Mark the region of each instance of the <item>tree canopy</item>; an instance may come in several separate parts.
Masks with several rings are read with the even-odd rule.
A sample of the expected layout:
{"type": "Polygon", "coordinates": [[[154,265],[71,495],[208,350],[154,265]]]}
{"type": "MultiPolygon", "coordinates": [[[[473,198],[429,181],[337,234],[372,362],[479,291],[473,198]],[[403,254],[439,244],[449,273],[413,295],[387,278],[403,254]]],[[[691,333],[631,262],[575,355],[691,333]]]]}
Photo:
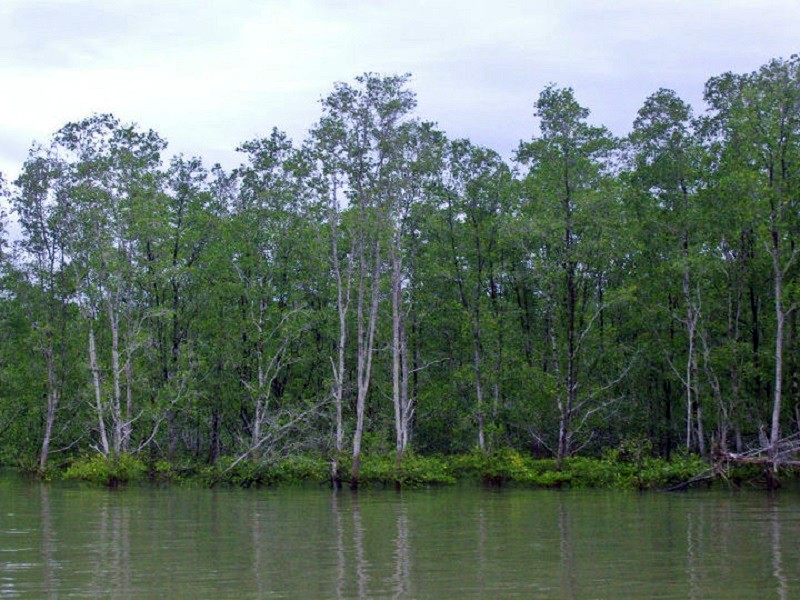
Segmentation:
{"type": "Polygon", "coordinates": [[[659,89],[646,99],[625,139],[593,123],[572,89],[548,85],[532,106],[539,132],[525,132],[512,162],[465,139],[452,139],[419,116],[409,77],[368,73],[332,88],[307,139],[297,144],[278,129],[241,145],[242,165],[229,172],[191,156],[166,157],[167,142],[156,133],[103,114],[65,125],[49,142],[33,147],[16,183],[0,182],[0,192],[7,196],[20,234],[8,241],[3,214],[0,228],[0,461],[24,461],[44,470],[54,455],[94,451],[110,457],[133,452],[174,459],[274,461],[291,454],[312,453],[331,459],[334,480],[344,478],[337,461],[352,456],[351,483],[357,486],[361,453],[447,453],[510,447],[560,460],[576,453],[596,454],[632,441],[666,457],[677,449],[704,454],[766,444],[775,455],[781,437],[800,428],[800,342],[798,331],[800,196],[800,58],[774,59],[752,73],[714,76],[705,87],[706,111],[698,113],[672,90],[659,89]]]}

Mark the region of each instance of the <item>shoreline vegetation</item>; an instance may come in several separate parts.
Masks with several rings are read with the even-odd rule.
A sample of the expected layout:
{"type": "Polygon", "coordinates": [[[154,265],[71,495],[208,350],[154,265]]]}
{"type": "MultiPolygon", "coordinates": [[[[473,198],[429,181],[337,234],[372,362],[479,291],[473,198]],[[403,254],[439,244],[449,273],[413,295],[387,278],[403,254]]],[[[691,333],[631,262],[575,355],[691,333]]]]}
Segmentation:
{"type": "Polygon", "coordinates": [[[751,73],[722,73],[706,82],[703,107],[692,107],[671,90],[660,88],[645,100],[625,137],[593,122],[572,88],[549,84],[532,101],[532,116],[512,157],[448,134],[419,114],[410,76],[368,73],[333,85],[305,139],[295,142],[278,128],[239,146],[241,164],[231,170],[183,155],[168,157],[166,140],[156,132],[102,113],[64,125],[48,141],[33,146],[17,180],[0,182],[0,464],[17,464],[44,477],[67,477],[110,485],[145,480],[252,486],[308,481],[357,489],[359,485],[414,486],[474,479],[498,485],[672,489],[719,480],[776,488],[800,463],[800,55],[770,60],[751,73]]]}
{"type": "MultiPolygon", "coordinates": [[[[608,451],[601,458],[573,457],[564,460],[560,466],[555,459],[526,456],[512,449],[504,449],[492,453],[472,452],[467,454],[427,456],[408,453],[399,466],[395,455],[370,455],[362,460],[361,486],[368,488],[409,489],[472,482],[494,487],[516,487],[550,489],[600,488],[672,491],[721,483],[731,488],[772,489],[798,476],[797,469],[784,469],[777,478],[771,470],[755,464],[718,464],[711,467],[697,455],[675,456],[669,459],[631,454],[623,450],[608,451]]],[[[163,459],[122,454],[115,459],[96,454],[77,457],[68,464],[52,466],[45,474],[21,465],[20,470],[35,474],[46,481],[57,480],[83,481],[112,488],[139,483],[257,488],[314,483],[328,488],[339,487],[331,478],[331,461],[322,456],[300,455],[268,463],[222,456],[214,466],[196,461],[170,462],[163,459]]],[[[344,457],[338,462],[341,467],[350,468],[348,459],[344,457]]]]}

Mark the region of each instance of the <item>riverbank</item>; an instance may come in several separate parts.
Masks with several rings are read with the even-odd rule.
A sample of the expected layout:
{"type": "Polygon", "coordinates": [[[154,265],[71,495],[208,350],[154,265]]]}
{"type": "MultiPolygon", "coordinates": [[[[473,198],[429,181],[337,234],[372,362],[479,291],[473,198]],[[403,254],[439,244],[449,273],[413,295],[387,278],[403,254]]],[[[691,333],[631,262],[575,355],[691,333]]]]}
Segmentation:
{"type": "MultiPolygon", "coordinates": [[[[539,459],[506,448],[489,454],[477,452],[467,454],[426,456],[407,454],[399,466],[394,455],[362,457],[360,480],[361,486],[410,488],[431,485],[448,485],[470,480],[490,485],[541,488],[577,488],[666,489],[709,472],[709,465],[696,455],[674,457],[669,460],[647,456],[630,457],[616,451],[607,453],[602,458],[576,457],[565,459],[560,468],[554,459],[539,459]]],[[[97,455],[84,455],[48,471],[44,478],[88,481],[98,485],[113,486],[144,482],[214,486],[262,487],[306,483],[331,485],[330,462],[324,457],[307,455],[291,457],[277,462],[242,460],[236,462],[233,457],[222,457],[214,466],[190,460],[171,462],[161,459],[148,460],[134,455],[122,455],[113,460],[97,455]]],[[[718,477],[732,485],[762,486],[763,469],[750,465],[731,467],[718,477]]],[[[350,470],[349,459],[342,459],[340,466],[345,483],[350,470]]],[[[795,479],[796,472],[784,473],[786,479],[795,479]]]]}

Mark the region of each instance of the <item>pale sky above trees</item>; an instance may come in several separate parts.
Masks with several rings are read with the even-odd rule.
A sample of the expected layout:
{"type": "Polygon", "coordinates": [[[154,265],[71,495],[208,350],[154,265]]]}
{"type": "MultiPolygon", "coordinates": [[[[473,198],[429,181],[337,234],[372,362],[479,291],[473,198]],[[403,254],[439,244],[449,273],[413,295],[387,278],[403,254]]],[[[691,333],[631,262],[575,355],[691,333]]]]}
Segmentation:
{"type": "Polygon", "coordinates": [[[243,141],[266,134],[277,125],[298,141],[320,115],[319,99],[329,93],[335,81],[350,81],[361,72],[412,73],[421,117],[435,121],[452,137],[465,137],[509,156],[519,142],[520,132],[534,131],[533,102],[546,84],[572,85],[580,102],[592,110],[591,121],[608,126],[615,134],[626,134],[643,99],[660,87],[670,87],[699,109],[705,80],[724,71],[750,72],[771,58],[797,53],[797,25],[800,21],[800,4],[795,0],[610,0],[605,2],[544,0],[451,1],[395,0],[318,1],[190,0],[2,0],[0,8],[0,170],[13,180],[34,140],[44,142],[62,125],[95,112],[111,112],[121,119],[154,129],[170,142],[170,152],[183,152],[231,167],[240,162],[233,149],[243,141]]]}

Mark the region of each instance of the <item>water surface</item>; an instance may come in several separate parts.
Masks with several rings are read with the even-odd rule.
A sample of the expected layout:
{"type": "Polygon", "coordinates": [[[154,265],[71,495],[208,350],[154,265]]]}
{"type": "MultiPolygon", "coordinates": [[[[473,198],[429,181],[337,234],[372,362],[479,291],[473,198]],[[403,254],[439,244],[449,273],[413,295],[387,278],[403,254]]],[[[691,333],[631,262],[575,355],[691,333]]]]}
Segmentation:
{"type": "Polygon", "coordinates": [[[260,490],[135,487],[115,491],[65,483],[38,484],[11,474],[0,474],[0,597],[386,598],[800,598],[800,494],[792,493],[705,491],[677,494],[608,491],[488,490],[469,485],[408,491],[372,490],[355,494],[313,487],[260,490]]]}

